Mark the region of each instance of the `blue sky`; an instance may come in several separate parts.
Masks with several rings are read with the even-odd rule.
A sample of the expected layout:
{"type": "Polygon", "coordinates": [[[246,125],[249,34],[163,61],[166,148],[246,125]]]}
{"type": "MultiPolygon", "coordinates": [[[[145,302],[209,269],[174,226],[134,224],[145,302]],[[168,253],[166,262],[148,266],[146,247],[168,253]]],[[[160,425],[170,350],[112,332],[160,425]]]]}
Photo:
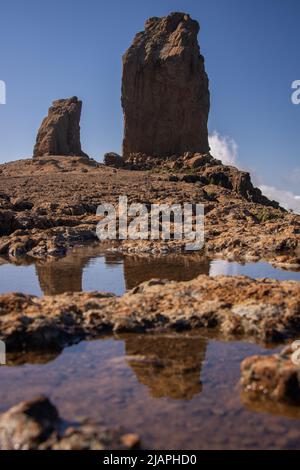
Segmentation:
{"type": "Polygon", "coordinates": [[[234,140],[238,146],[238,165],[251,169],[260,183],[299,194],[300,172],[300,107],[291,103],[291,83],[300,78],[299,48],[300,40],[300,0],[109,0],[52,0],[48,2],[33,0],[12,0],[1,3],[1,56],[0,79],[5,81],[7,86],[7,105],[0,105],[0,162],[31,156],[37,130],[53,99],[78,95],[84,102],[81,127],[83,149],[91,156],[100,161],[105,151],[120,151],[122,138],[122,112],[120,102],[121,72],[121,57],[137,32],[143,29],[144,21],[151,16],[163,16],[172,11],[185,11],[200,22],[201,28],[199,39],[202,52],[206,59],[206,68],[209,76],[212,100],[209,129],[234,140]]]}

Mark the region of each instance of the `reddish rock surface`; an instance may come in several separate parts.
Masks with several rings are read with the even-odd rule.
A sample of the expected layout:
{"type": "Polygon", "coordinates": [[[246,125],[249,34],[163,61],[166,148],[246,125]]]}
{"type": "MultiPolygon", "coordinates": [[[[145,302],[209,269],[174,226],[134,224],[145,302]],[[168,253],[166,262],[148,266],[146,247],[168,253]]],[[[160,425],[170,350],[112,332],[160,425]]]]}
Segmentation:
{"type": "Polygon", "coordinates": [[[203,57],[200,53],[197,38],[199,30],[199,24],[184,13],[172,13],[168,16],[161,18],[151,18],[146,21],[144,31],[137,34],[132,44],[123,57],[122,103],[125,123],[123,147],[123,155],[126,159],[133,153],[141,152],[147,155],[159,156],[181,155],[187,151],[204,153],[209,150],[207,124],[210,102],[207,76],[205,70],[203,57]]]}
{"type": "Polygon", "coordinates": [[[44,119],[38,132],[36,143],[34,150],[33,157],[35,158],[54,155],[71,156],[88,156],[81,150],[80,133],[80,120],[82,105],[82,103],[76,96],[68,99],[62,99],[54,101],[52,106],[49,109],[48,116],[44,119]]]}
{"type": "Polygon", "coordinates": [[[246,358],[241,365],[241,372],[242,374],[241,383],[244,390],[244,395],[247,400],[271,400],[277,402],[282,402],[300,405],[300,367],[292,361],[293,346],[289,345],[279,354],[268,356],[255,356],[246,358]]]}
{"type": "Polygon", "coordinates": [[[266,279],[256,280],[245,277],[235,277],[223,276],[211,277],[203,275],[189,282],[171,282],[159,280],[147,281],[121,297],[117,297],[107,293],[70,293],[39,298],[21,294],[5,294],[0,296],[0,339],[6,342],[8,352],[42,350],[57,350],[69,344],[73,344],[82,339],[97,337],[102,334],[163,330],[188,330],[200,328],[216,328],[227,338],[243,337],[263,343],[282,341],[289,337],[299,335],[300,288],[298,282],[266,279]]]}

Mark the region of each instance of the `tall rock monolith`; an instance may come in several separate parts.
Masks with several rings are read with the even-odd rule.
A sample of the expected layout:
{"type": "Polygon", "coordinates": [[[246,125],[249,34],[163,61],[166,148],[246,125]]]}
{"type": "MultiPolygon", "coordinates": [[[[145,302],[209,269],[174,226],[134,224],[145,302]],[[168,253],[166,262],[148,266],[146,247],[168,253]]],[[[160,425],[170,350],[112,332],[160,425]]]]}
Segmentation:
{"type": "Polygon", "coordinates": [[[159,157],[175,155],[181,155],[186,152],[205,153],[209,151],[207,124],[210,105],[209,83],[204,64],[204,59],[200,52],[197,36],[199,31],[199,25],[197,21],[191,19],[189,15],[184,13],[172,13],[168,16],[161,18],[154,17],[147,20],[145,24],[145,30],[136,35],[132,44],[123,57],[122,100],[124,119],[123,158],[128,158],[133,154],[139,153],[159,157]]]}

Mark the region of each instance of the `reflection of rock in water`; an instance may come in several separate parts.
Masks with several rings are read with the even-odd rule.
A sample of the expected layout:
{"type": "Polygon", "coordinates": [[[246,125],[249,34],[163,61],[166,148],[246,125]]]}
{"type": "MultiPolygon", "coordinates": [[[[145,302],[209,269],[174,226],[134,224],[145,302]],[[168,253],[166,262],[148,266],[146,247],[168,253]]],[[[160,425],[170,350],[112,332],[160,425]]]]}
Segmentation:
{"type": "Polygon", "coordinates": [[[44,264],[37,264],[36,269],[41,289],[45,295],[51,295],[62,294],[65,292],[82,292],[82,273],[83,267],[80,259],[78,264],[72,264],[72,266],[61,258],[60,260],[50,261],[44,264]]]}
{"type": "Polygon", "coordinates": [[[295,406],[284,403],[281,403],[266,399],[262,398],[261,400],[251,400],[246,392],[241,392],[241,401],[243,405],[249,412],[258,413],[268,414],[274,416],[278,416],[283,417],[289,419],[300,419],[300,411],[299,406],[295,405],[295,406]]]}
{"type": "Polygon", "coordinates": [[[207,344],[207,340],[202,337],[175,335],[130,335],[125,338],[127,359],[140,382],[148,387],[153,397],[168,397],[174,399],[183,399],[187,400],[191,399],[202,391],[202,386],[200,378],[202,363],[205,358],[207,344]]]}
{"type": "Polygon", "coordinates": [[[45,295],[51,295],[60,294],[66,292],[78,292],[82,291],[82,277],[83,269],[88,261],[89,260],[75,256],[66,258],[48,261],[42,264],[36,264],[36,270],[41,289],[45,295]]]}
{"type": "Polygon", "coordinates": [[[6,359],[6,365],[9,366],[14,366],[14,367],[23,365],[27,364],[44,365],[49,363],[55,360],[61,353],[61,351],[55,351],[50,352],[44,351],[41,352],[37,351],[31,351],[29,352],[23,352],[11,353],[7,354],[6,359]]]}
{"type": "MultiPolygon", "coordinates": [[[[54,295],[66,292],[78,292],[82,291],[83,270],[87,267],[90,261],[98,257],[103,256],[103,252],[99,246],[95,245],[96,246],[86,246],[75,249],[69,253],[66,257],[52,260],[36,264],[36,270],[41,289],[45,295],[54,295]]],[[[112,259],[110,265],[113,262],[112,259]]]]}
{"type": "Polygon", "coordinates": [[[154,278],[181,281],[187,281],[193,279],[201,274],[209,275],[210,261],[203,256],[197,254],[193,255],[170,255],[167,256],[153,257],[124,256],[124,275],[127,289],[132,289],[141,283],[154,278]]]}
{"type": "MultiPolygon", "coordinates": [[[[126,289],[131,289],[143,282],[155,278],[182,281],[190,280],[201,274],[209,274],[210,263],[208,259],[199,254],[185,255],[171,254],[167,256],[152,257],[150,256],[123,256],[119,254],[111,253],[103,253],[98,245],[93,247],[84,247],[73,250],[66,257],[52,260],[36,264],[36,270],[41,289],[45,295],[54,295],[66,292],[82,292],[83,272],[90,262],[92,260],[105,255],[105,264],[108,266],[116,266],[124,263],[124,273],[126,289]]],[[[101,283],[99,283],[99,290],[101,290],[101,283]]]]}

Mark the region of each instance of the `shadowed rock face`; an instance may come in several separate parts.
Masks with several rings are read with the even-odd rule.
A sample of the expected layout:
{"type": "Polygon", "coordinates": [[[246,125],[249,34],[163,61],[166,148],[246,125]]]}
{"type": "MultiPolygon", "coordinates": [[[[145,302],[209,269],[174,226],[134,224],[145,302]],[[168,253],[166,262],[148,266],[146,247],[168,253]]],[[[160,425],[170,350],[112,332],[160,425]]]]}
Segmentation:
{"type": "Polygon", "coordinates": [[[82,152],[80,140],[80,120],[82,105],[82,103],[76,96],[68,99],[61,99],[53,102],[53,104],[49,109],[48,116],[44,119],[38,132],[36,143],[33,156],[34,158],[53,155],[72,156],[83,156],[87,157],[87,155],[82,152]]]}
{"type": "Polygon", "coordinates": [[[123,57],[122,103],[125,123],[123,147],[123,155],[126,159],[132,154],[140,152],[147,155],[158,156],[181,155],[187,151],[204,153],[209,151],[207,125],[210,103],[208,80],[204,65],[204,58],[200,54],[197,36],[199,29],[199,24],[184,13],[172,13],[168,16],[161,18],[151,18],[146,21],[144,31],[137,34],[132,44],[123,57]]]}

